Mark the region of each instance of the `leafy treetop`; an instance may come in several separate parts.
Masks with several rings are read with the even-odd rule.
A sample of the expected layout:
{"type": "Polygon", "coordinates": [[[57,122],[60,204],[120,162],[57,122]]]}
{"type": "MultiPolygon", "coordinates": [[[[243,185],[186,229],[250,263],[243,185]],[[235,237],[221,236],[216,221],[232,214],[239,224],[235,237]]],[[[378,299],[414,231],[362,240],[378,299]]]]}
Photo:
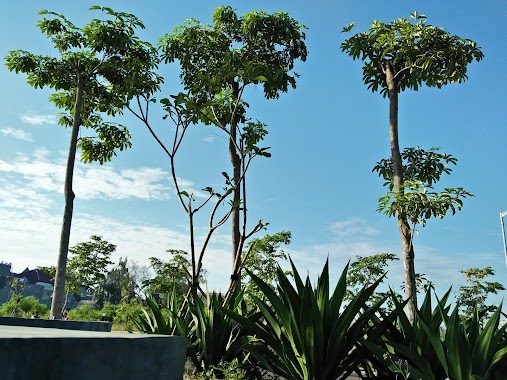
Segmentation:
{"type": "Polygon", "coordinates": [[[265,98],[278,98],[280,92],[286,92],[289,86],[295,88],[297,73],[292,72],[296,59],[305,61],[308,53],[305,43],[304,27],[286,13],[278,12],[271,14],[261,11],[253,11],[239,18],[230,6],[223,6],[216,9],[213,16],[214,25],[203,25],[195,19],[189,20],[173,34],[162,37],[159,44],[163,52],[162,58],[168,63],[179,59],[182,69],[181,75],[186,90],[192,94],[212,97],[227,89],[234,82],[245,85],[263,83],[265,98]]]}
{"type": "Polygon", "coordinates": [[[6,58],[6,65],[10,71],[26,73],[28,84],[35,88],[49,87],[57,91],[49,97],[57,107],[67,111],[60,117],[59,124],[72,127],[77,88],[82,86],[83,98],[80,115],[80,125],[94,129],[98,136],[80,138],[79,145],[82,149],[82,157],[85,162],[96,161],[102,163],[109,160],[116,154],[115,149],[122,150],[131,146],[129,132],[124,126],[103,121],[100,112],[112,116],[120,114],[130,99],[139,94],[150,95],[158,89],[162,79],[153,72],[159,62],[157,50],[149,43],[139,40],[134,33],[136,28],[145,28],[140,20],[133,15],[121,12],[115,12],[109,8],[95,6],[90,9],[102,11],[105,17],[93,20],[82,28],[78,28],[61,14],[44,10],[39,13],[45,16],[37,25],[44,34],[49,37],[60,56],[34,54],[21,50],[11,51],[6,58]]]}
{"type": "MultiPolygon", "coordinates": [[[[441,87],[449,83],[461,83],[467,79],[467,65],[474,60],[480,61],[484,56],[479,47],[471,40],[452,35],[443,29],[427,24],[426,16],[415,12],[408,18],[401,18],[389,23],[374,21],[368,31],[356,34],[344,41],[340,48],[354,58],[364,60],[363,73],[363,81],[374,93],[380,89],[381,94],[386,98],[388,91],[386,76],[386,70],[388,66],[393,72],[399,93],[407,88],[417,91],[422,84],[432,87],[441,87]]],[[[354,22],[344,28],[342,32],[349,32],[354,26],[354,22]]]]}
{"type": "Polygon", "coordinates": [[[486,305],[487,298],[491,294],[496,294],[500,291],[505,290],[505,288],[501,283],[494,281],[487,281],[486,279],[496,274],[493,268],[489,266],[485,268],[470,268],[460,271],[466,278],[466,284],[461,286],[460,286],[457,298],[458,303],[462,313],[465,318],[473,315],[475,308],[482,313],[488,313],[495,310],[497,307],[490,305],[486,305]]]}

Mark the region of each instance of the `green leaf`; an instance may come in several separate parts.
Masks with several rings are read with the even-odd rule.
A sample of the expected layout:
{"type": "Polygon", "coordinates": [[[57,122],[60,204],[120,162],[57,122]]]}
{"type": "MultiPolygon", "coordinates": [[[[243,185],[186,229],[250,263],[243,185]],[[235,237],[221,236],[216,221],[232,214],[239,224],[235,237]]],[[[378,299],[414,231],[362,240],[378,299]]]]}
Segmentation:
{"type": "Polygon", "coordinates": [[[353,23],[352,21],[351,23],[346,26],[347,27],[342,28],[342,33],[349,32],[352,30],[355,25],[354,21],[353,23]]]}

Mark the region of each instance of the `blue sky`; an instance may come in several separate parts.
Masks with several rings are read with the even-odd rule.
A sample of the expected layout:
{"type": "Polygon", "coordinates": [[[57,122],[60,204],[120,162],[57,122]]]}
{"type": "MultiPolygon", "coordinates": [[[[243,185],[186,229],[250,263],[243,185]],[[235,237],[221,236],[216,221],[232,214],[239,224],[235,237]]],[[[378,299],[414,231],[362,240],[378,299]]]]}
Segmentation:
{"type": "MultiPolygon", "coordinates": [[[[463,282],[459,269],[492,266],[497,272],[496,280],[507,284],[499,212],[507,210],[505,165],[507,157],[507,133],[505,117],[507,75],[505,71],[507,30],[504,21],[507,16],[507,2],[500,0],[476,2],[406,1],[226,1],[188,0],[183,2],[147,1],[43,1],[19,0],[9,5],[9,14],[0,25],[1,36],[0,57],[5,57],[10,50],[21,49],[40,54],[56,54],[36,26],[39,10],[46,9],[63,13],[79,27],[100,14],[87,10],[96,3],[136,14],[147,26],[139,35],[152,43],[188,18],[209,22],[216,5],[229,4],[240,14],[253,10],[284,11],[307,26],[308,61],[295,66],[301,76],[296,89],[282,95],[279,100],[264,100],[260,89],[249,91],[246,100],[250,103],[251,116],[268,124],[267,146],[271,146],[272,158],[256,160],[249,176],[249,206],[251,222],[260,218],[270,222],[267,233],[290,229],[294,239],[288,249],[301,271],[317,274],[329,255],[333,275],[338,275],[349,258],[382,252],[401,253],[396,221],[376,212],[378,197],[385,193],[382,182],[371,170],[376,161],[389,155],[387,100],[368,91],[361,81],[361,64],[340,52],[341,28],[354,20],[356,32],[366,30],[373,20],[391,21],[416,11],[427,15],[429,22],[459,36],[476,40],[486,58],[469,66],[467,83],[438,89],[426,89],[400,94],[400,146],[428,148],[436,146],[460,159],[451,176],[442,181],[442,186],[461,186],[475,194],[457,215],[430,221],[415,239],[416,269],[435,282],[440,289],[463,282]]],[[[0,121],[0,260],[12,262],[14,270],[56,263],[63,206],[63,175],[70,131],[56,125],[57,109],[47,101],[50,90],[36,90],[25,84],[25,76],[11,73],[1,64],[0,121]]],[[[86,240],[95,233],[118,246],[115,261],[121,256],[145,265],[150,256],[165,258],[164,249],[187,249],[186,218],[175,197],[168,173],[168,160],[140,123],[127,113],[119,120],[131,129],[134,147],[118,155],[109,165],[77,164],[75,184],[76,199],[71,244],[86,240]]],[[[221,185],[221,172],[229,170],[225,137],[209,127],[196,126],[188,137],[177,163],[178,175],[189,190],[221,185]]],[[[219,231],[205,259],[210,288],[225,288],[229,272],[229,226],[219,231]]],[[[160,66],[166,82],[160,97],[180,91],[177,64],[160,66]]],[[[152,117],[164,138],[171,137],[172,127],[161,120],[161,112],[156,110],[152,117]]],[[[398,288],[402,280],[401,262],[395,262],[390,269],[389,281],[398,288]]],[[[200,216],[198,233],[204,233],[206,214],[200,216]]]]}

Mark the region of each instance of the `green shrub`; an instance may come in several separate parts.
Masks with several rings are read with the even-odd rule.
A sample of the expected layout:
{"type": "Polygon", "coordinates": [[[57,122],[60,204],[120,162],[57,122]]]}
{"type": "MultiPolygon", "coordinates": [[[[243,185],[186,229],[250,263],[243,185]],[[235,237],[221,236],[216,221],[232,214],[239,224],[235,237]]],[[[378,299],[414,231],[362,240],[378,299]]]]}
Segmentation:
{"type": "Polygon", "coordinates": [[[143,307],[139,299],[135,298],[129,300],[125,297],[121,302],[121,303],[115,306],[115,312],[113,322],[113,328],[119,330],[125,330],[130,332],[135,330],[136,326],[135,319],[141,314],[143,307]]]}
{"type": "Polygon", "coordinates": [[[17,317],[30,318],[36,314],[41,318],[49,318],[49,311],[48,307],[44,304],[40,303],[36,298],[32,296],[24,297],[19,295],[15,295],[7,302],[0,306],[0,315],[7,317],[17,317]]]}
{"type": "Polygon", "coordinates": [[[70,320],[91,321],[100,321],[102,317],[102,311],[94,308],[88,305],[82,305],[82,306],[72,309],[68,312],[68,317],[70,320]]]}

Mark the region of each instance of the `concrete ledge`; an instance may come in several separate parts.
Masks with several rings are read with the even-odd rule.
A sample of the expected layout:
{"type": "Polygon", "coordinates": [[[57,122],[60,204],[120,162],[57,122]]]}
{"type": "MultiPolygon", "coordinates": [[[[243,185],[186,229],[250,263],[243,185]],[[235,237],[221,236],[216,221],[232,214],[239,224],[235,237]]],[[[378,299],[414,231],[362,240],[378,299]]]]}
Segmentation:
{"type": "Polygon", "coordinates": [[[151,379],[182,380],[187,347],[187,338],[173,336],[62,330],[56,329],[10,326],[0,326],[0,364],[2,380],[32,379],[57,380],[72,380],[151,379]]]}
{"type": "Polygon", "coordinates": [[[65,320],[43,319],[35,318],[31,319],[27,318],[0,317],[0,325],[19,326],[62,329],[69,330],[80,330],[93,331],[110,332],[112,327],[112,322],[92,321],[83,321],[65,320]]]}

